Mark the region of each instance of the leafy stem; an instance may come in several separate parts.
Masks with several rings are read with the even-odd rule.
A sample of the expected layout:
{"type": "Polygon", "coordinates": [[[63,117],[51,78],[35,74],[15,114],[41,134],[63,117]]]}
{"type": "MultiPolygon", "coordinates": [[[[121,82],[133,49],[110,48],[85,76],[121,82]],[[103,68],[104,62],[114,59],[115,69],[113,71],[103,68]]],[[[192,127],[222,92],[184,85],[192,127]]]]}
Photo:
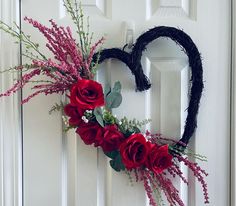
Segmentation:
{"type": "Polygon", "coordinates": [[[19,32],[18,32],[15,30],[13,28],[2,21],[0,19],[0,29],[7,33],[17,40],[16,43],[22,43],[26,48],[27,49],[31,49],[37,53],[45,60],[47,60],[47,58],[40,52],[39,48],[39,44],[36,43],[31,40],[29,35],[27,35],[22,31],[21,30],[19,26],[14,21],[14,26],[16,27],[19,32]]]}
{"type": "Polygon", "coordinates": [[[87,26],[85,31],[84,20],[84,16],[81,3],[82,2],[78,3],[77,0],[74,0],[74,3],[72,3],[72,0],[63,0],[64,5],[67,11],[71,17],[72,21],[73,21],[77,28],[77,32],[79,36],[79,42],[78,46],[81,48],[83,57],[85,59],[89,54],[92,41],[93,33],[90,36],[89,33],[90,29],[89,22],[89,17],[87,17],[87,26]]]}

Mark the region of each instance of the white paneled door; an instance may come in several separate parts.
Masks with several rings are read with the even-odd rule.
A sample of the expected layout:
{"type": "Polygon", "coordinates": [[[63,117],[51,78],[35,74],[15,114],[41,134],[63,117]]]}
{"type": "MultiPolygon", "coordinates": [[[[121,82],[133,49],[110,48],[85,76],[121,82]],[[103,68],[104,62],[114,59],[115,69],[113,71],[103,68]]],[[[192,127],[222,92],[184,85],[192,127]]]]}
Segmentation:
{"type": "MultiPolygon", "coordinates": [[[[230,71],[230,0],[107,0],[82,0],[82,4],[85,14],[90,16],[90,29],[95,33],[94,41],[103,36],[107,37],[104,47],[122,47],[127,43],[132,43],[141,34],[150,28],[163,25],[176,27],[182,29],[191,36],[202,54],[205,86],[198,117],[198,128],[191,142],[192,149],[199,153],[208,157],[208,162],[201,164],[210,174],[207,180],[209,186],[210,206],[230,206],[229,196],[230,190],[230,154],[229,150],[230,136],[230,113],[229,109],[230,101],[229,93],[230,71]]],[[[0,206],[132,206],[147,206],[148,202],[142,184],[138,183],[131,185],[126,174],[121,172],[117,173],[110,168],[108,160],[101,151],[86,145],[76,136],[73,130],[65,135],[60,114],[49,115],[48,112],[53,104],[60,101],[61,96],[38,96],[23,107],[22,119],[19,125],[23,124],[22,131],[23,142],[22,153],[22,162],[19,153],[17,160],[23,164],[23,181],[17,181],[23,187],[23,205],[4,200],[0,201],[0,206]]],[[[152,85],[151,90],[144,92],[135,92],[135,84],[134,77],[124,64],[114,60],[107,61],[101,65],[96,79],[103,83],[113,83],[118,80],[122,83],[123,104],[113,112],[119,117],[125,116],[142,120],[150,117],[153,121],[146,127],[153,132],[160,132],[166,136],[173,137],[179,140],[184,128],[190,83],[190,73],[187,57],[175,43],[168,39],[162,38],[151,43],[142,57],[142,63],[144,71],[151,81],[152,85]]],[[[73,25],[64,8],[62,0],[21,0],[21,19],[25,16],[31,17],[48,26],[48,19],[55,19],[60,25],[73,25]]],[[[203,206],[203,200],[201,187],[195,183],[191,174],[184,170],[192,185],[188,189],[179,182],[175,182],[187,206],[203,206]]],[[[33,40],[43,45],[46,40],[33,28],[22,20],[22,27],[25,32],[31,34],[33,40]]],[[[10,118],[3,115],[0,119],[2,132],[0,133],[1,141],[8,145],[20,145],[15,141],[8,143],[5,128],[9,126],[9,121],[5,122],[3,118],[10,118]]],[[[1,9],[9,5],[10,0],[0,0],[1,9]]],[[[4,143],[0,153],[1,163],[7,153],[3,151],[4,143]]],[[[7,177],[3,168],[0,172],[2,180],[7,177]]],[[[23,91],[23,97],[31,92],[30,87],[23,91]]],[[[7,105],[4,99],[0,104],[5,105],[8,109],[15,106],[7,105]]],[[[1,58],[10,54],[3,53],[1,48],[1,58]]],[[[4,36],[4,42],[12,42],[4,36]]],[[[1,80],[0,85],[8,85],[1,80]]],[[[0,197],[4,197],[2,187],[0,197]]],[[[1,115],[7,112],[1,110],[1,115]]],[[[3,44],[3,36],[0,43],[3,44]]],[[[18,197],[20,203],[22,199],[18,197]]]]}

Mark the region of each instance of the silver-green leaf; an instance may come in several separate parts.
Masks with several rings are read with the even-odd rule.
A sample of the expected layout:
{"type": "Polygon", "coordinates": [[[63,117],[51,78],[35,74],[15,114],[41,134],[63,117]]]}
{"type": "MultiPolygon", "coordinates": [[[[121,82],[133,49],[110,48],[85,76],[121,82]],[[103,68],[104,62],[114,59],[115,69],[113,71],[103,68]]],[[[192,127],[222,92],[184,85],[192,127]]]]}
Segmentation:
{"type": "Polygon", "coordinates": [[[117,83],[116,81],[113,88],[113,92],[115,92],[120,93],[121,91],[121,87],[122,89],[121,84],[118,80],[117,83]]]}
{"type": "Polygon", "coordinates": [[[105,97],[111,92],[111,88],[110,84],[106,84],[104,89],[104,93],[105,97]]]}
{"type": "Polygon", "coordinates": [[[111,92],[111,94],[110,92],[106,98],[106,106],[110,109],[119,107],[122,101],[122,97],[120,93],[116,92],[111,92]]]}
{"type": "Polygon", "coordinates": [[[103,115],[102,110],[102,109],[98,107],[94,109],[94,112],[93,112],[96,119],[99,124],[103,127],[104,127],[103,115]]]}

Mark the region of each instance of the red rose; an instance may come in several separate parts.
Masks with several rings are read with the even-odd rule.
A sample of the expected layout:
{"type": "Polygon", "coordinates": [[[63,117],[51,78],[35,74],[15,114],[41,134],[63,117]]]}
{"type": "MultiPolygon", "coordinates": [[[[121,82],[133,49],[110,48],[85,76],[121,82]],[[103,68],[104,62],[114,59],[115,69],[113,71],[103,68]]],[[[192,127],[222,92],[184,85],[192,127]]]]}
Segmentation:
{"type": "Polygon", "coordinates": [[[155,173],[157,174],[161,173],[166,169],[172,165],[172,155],[169,154],[168,149],[168,145],[158,146],[154,144],[150,144],[150,149],[147,160],[147,167],[155,173]]]}
{"type": "Polygon", "coordinates": [[[76,133],[80,135],[81,139],[85,142],[84,143],[88,145],[95,144],[94,146],[97,147],[101,141],[103,137],[103,127],[102,127],[97,123],[93,122],[89,122],[87,123],[83,123],[77,128],[76,133]]]}
{"type": "Polygon", "coordinates": [[[130,169],[139,167],[146,161],[148,153],[149,147],[145,138],[142,134],[133,134],[121,144],[120,148],[120,152],[122,159],[123,162],[127,169],[130,169]]]}
{"type": "Polygon", "coordinates": [[[101,145],[101,146],[105,152],[109,152],[115,150],[117,150],[122,142],[124,141],[124,136],[118,129],[116,125],[109,125],[104,128],[104,132],[103,141],[101,145]]]}
{"type": "Polygon", "coordinates": [[[97,107],[105,105],[104,104],[104,96],[102,86],[98,82],[91,80],[82,79],[72,86],[70,93],[70,100],[72,105],[80,107],[82,109],[93,109],[97,107]]]}
{"type": "Polygon", "coordinates": [[[81,117],[83,116],[84,112],[84,110],[82,110],[77,107],[70,104],[68,104],[64,107],[64,111],[66,115],[70,117],[69,120],[69,124],[73,126],[75,126],[79,125],[82,121],[81,117]]]}

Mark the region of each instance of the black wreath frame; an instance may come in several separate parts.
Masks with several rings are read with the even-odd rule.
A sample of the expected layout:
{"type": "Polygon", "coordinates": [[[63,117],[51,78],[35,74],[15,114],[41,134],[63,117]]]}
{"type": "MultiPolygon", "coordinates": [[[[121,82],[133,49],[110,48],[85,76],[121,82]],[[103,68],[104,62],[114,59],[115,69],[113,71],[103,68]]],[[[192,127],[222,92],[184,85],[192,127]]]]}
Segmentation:
{"type": "Polygon", "coordinates": [[[99,57],[98,63],[102,63],[104,60],[112,58],[120,60],[128,66],[134,76],[135,76],[136,88],[139,91],[143,91],[148,90],[151,86],[150,80],[148,78],[144,73],[142,68],[141,61],[142,54],[148,44],[153,41],[161,37],[166,37],[171,39],[177,43],[181,47],[188,57],[189,61],[189,65],[191,69],[191,86],[189,104],[187,110],[187,115],[184,130],[182,137],[179,141],[182,143],[178,145],[183,147],[183,143],[187,146],[190,139],[193,135],[197,126],[197,116],[199,108],[199,105],[204,85],[203,84],[203,70],[202,65],[201,56],[198,49],[193,41],[190,36],[181,30],[173,27],[159,26],[151,29],[139,36],[130,53],[118,48],[105,49],[97,53],[93,57],[94,62],[99,57]]]}

